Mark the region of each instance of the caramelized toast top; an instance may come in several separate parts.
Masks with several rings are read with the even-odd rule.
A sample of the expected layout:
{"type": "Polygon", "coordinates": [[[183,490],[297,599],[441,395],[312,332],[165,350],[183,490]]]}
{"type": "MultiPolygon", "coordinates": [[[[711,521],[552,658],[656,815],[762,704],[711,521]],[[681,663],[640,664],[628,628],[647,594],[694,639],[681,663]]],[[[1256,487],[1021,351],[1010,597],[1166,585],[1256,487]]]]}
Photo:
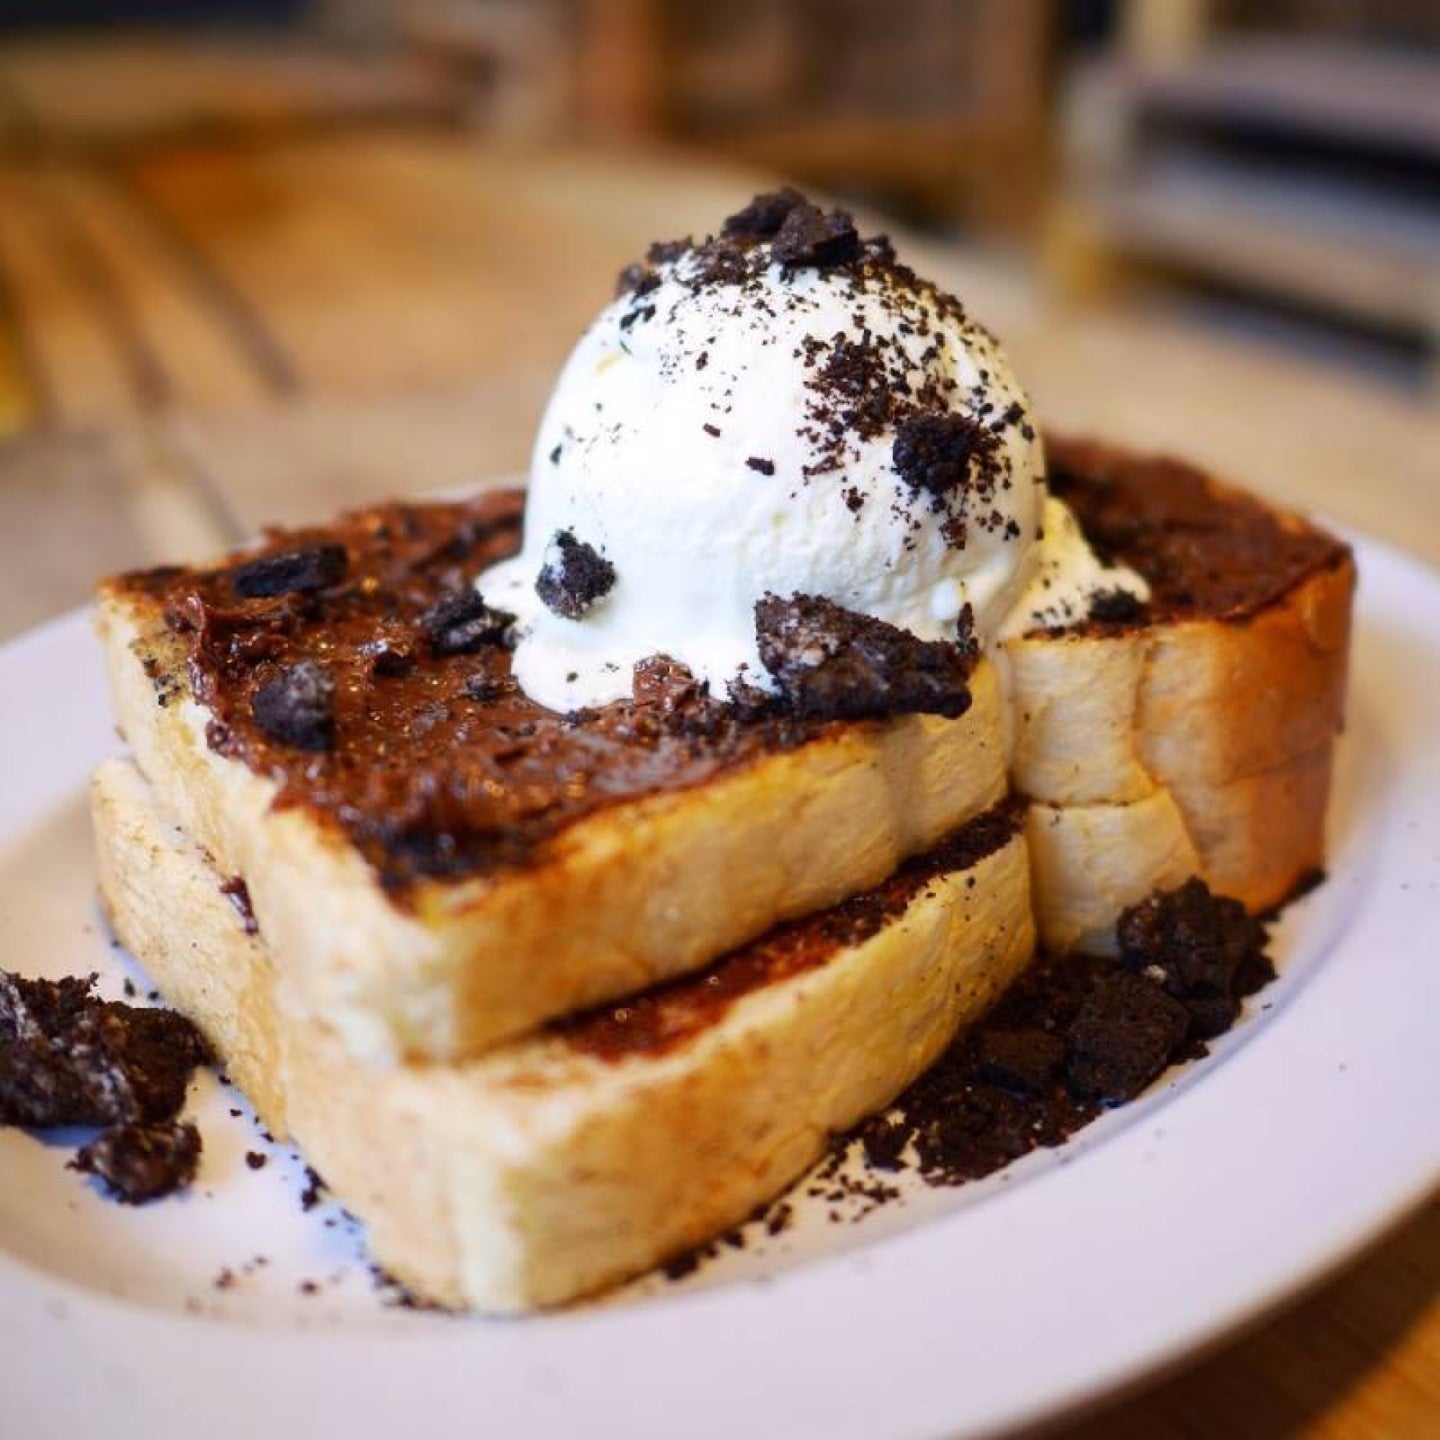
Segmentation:
{"type": "Polygon", "coordinates": [[[161,704],[183,675],[209,713],[208,744],[280,784],[280,806],[301,804],[339,823],[397,899],[417,880],[477,875],[523,863],[565,826],[610,805],[666,790],[694,787],[764,752],[793,747],[821,731],[822,722],[716,702],[658,664],[632,701],[564,715],[528,700],[510,679],[510,655],[499,639],[505,620],[477,603],[472,577],[518,547],[524,495],[508,489],[453,503],[389,504],[350,514],[325,527],[273,532],[262,547],[209,568],[138,571],[106,582],[107,593],[152,614],[169,653],[149,665],[161,704]]]}
{"type": "Polygon", "coordinates": [[[1221,483],[1192,466],[1168,457],[1133,452],[1098,442],[1046,436],[1048,486],[1075,512],[1087,540],[1103,559],[1131,567],[1149,582],[1152,600],[1124,622],[1144,627],[1186,619],[1242,620],[1271,605],[1306,578],[1346,562],[1350,547],[1302,518],[1273,507],[1245,491],[1221,483]]]}

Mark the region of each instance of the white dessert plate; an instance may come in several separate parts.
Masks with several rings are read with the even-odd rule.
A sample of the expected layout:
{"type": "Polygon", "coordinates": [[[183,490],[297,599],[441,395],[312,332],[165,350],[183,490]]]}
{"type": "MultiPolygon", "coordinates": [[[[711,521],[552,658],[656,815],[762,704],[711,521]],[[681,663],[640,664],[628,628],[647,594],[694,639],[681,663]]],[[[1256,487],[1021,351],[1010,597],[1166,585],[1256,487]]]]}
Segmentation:
{"type": "MultiPolygon", "coordinates": [[[[355,1227],[330,1201],[302,1209],[303,1165],[257,1132],[241,1099],[207,1074],[191,1094],[206,1146],[200,1181],[189,1195],[133,1211],[106,1202],[66,1166],[75,1137],[0,1130],[0,1436],[242,1437],[302,1433],[353,1437],[455,1428],[526,1437],[726,1435],[909,1437],[992,1433],[1054,1415],[1132,1380],[1255,1316],[1328,1271],[1422,1200],[1440,1180],[1440,1024],[1433,1001],[1440,914],[1440,576],[1376,544],[1359,544],[1361,585],[1350,720],[1335,799],[1330,880],[1289,910],[1276,935],[1282,974],[1208,1059],[1169,1075],[1150,1095],[987,1181],[953,1191],[907,1186],[902,1199],[865,1216],[801,1197],[791,1229],[753,1236],[680,1282],[654,1277],[603,1303],[517,1322],[404,1310],[367,1272],[355,1227]]],[[[0,965],[43,976],[97,970],[107,995],[145,979],[109,940],[97,911],[83,791],[93,764],[118,748],[87,620],[74,614],[1,649],[0,965]]]]}

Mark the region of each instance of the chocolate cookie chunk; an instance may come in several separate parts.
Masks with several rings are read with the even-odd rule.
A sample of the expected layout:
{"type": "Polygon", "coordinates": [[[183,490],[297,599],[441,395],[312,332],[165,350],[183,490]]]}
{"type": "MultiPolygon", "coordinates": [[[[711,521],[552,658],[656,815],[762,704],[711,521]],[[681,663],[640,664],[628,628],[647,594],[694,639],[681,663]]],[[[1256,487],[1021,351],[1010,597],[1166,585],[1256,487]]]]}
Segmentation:
{"type": "Polygon", "coordinates": [[[1122,970],[1100,979],[1082,1004],[1069,1029],[1066,1080],[1073,1094],[1108,1105],[1123,1103],[1141,1092],[1165,1069],[1190,1030],[1189,1011],[1158,984],[1138,974],[1122,970]]]}
{"type": "Polygon", "coordinates": [[[468,653],[486,644],[502,644],[507,641],[515,618],[512,614],[486,604],[479,592],[472,587],[450,591],[421,615],[420,624],[434,653],[442,656],[468,653]]]}
{"type": "Polygon", "coordinates": [[[1116,926],[1121,957],[1134,968],[1157,964],[1166,971],[1168,989],[1178,997],[1200,993],[1229,993],[1245,957],[1263,950],[1267,939],[1264,925],[1249,915],[1239,900],[1214,894],[1202,880],[1194,877],[1175,889],[1154,894],[1123,912],[1116,926]]]}
{"type": "Polygon", "coordinates": [[[1194,1038],[1205,1039],[1229,1029],[1239,1011],[1239,998],[1257,972],[1264,974],[1266,937],[1265,925],[1249,915],[1239,900],[1213,894],[1202,880],[1193,878],[1174,890],[1156,893],[1122,913],[1116,928],[1122,962],[1134,970],[1158,968],[1168,993],[1188,1005],[1194,1038]]]}
{"type": "Polygon", "coordinates": [[[120,1109],[85,1070],[70,1064],[49,1045],[41,1042],[10,1040],[0,1044],[0,1125],[35,1127],[106,1123],[120,1109]]]}
{"type": "Polygon", "coordinates": [[[408,675],[418,661],[417,646],[412,636],[398,623],[380,628],[372,639],[362,642],[357,648],[357,653],[369,660],[371,677],[392,678],[408,675]]]}
{"type": "Polygon", "coordinates": [[[260,598],[320,590],[336,584],[344,579],[347,569],[347,554],[344,546],[337,544],[322,544],[273,552],[236,567],[232,573],[232,583],[235,594],[243,598],[260,598]]]}
{"type": "Polygon", "coordinates": [[[512,678],[508,675],[496,675],[482,670],[467,677],[463,686],[464,693],[469,699],[484,703],[492,703],[514,693],[517,688],[512,678]]]}
{"type": "Polygon", "coordinates": [[[727,237],[768,239],[777,233],[793,210],[808,203],[803,195],[792,187],[785,187],[778,191],[757,193],[746,206],[726,218],[723,224],[723,232],[727,237]]]}
{"type": "Polygon", "coordinates": [[[956,718],[968,710],[971,700],[967,682],[978,658],[978,648],[967,634],[957,643],[927,642],[881,620],[857,614],[821,597],[797,595],[787,599],[768,594],[755,604],[756,632],[761,661],[774,677],[788,705],[799,715],[820,719],[861,718],[907,713],[931,713],[956,718]]]}
{"type": "Polygon", "coordinates": [[[327,751],[333,747],[335,728],[334,712],[335,686],[329,672],[318,662],[306,660],[278,669],[254,691],[251,708],[255,724],[270,739],[295,748],[310,751],[327,751]]]}
{"type": "Polygon", "coordinates": [[[558,531],[551,540],[535,589],[543,603],[555,614],[567,619],[578,620],[614,587],[617,577],[615,566],[593,546],[578,539],[570,531],[558,531]]]}
{"type": "Polygon", "coordinates": [[[125,1204],[140,1204],[160,1198],[188,1185],[195,1177],[202,1148],[200,1136],[194,1124],[179,1122],[116,1125],[79,1150],[70,1168],[100,1178],[111,1196],[125,1204]]]}
{"type": "MultiPolygon", "coordinates": [[[[660,278],[653,268],[641,262],[635,262],[623,268],[617,277],[615,289],[615,294],[617,298],[627,295],[644,296],[659,286],[660,278]]],[[[551,454],[551,463],[557,463],[559,446],[551,454]]]]}
{"type": "Polygon", "coordinates": [[[192,1071],[209,1057],[204,1041],[187,1019],[173,1012],[102,1001],[93,995],[94,977],[48,982],[0,972],[0,1123],[29,1126],[85,1125],[168,1119],[180,1109],[192,1071]]]}
{"type": "Polygon", "coordinates": [[[1060,1072],[1066,1059],[1066,1047],[1062,1037],[1039,1028],[1016,1030],[985,1029],[976,1038],[977,1070],[979,1077],[986,1082],[1023,1095],[1040,1095],[1060,1072]]]}
{"type": "Polygon", "coordinates": [[[1096,591],[1089,597],[1088,618],[1102,623],[1125,624],[1137,620],[1144,612],[1144,602],[1130,592],[1118,589],[1096,591]]]}
{"type": "Polygon", "coordinates": [[[902,480],[914,490],[944,500],[966,489],[971,481],[972,464],[980,454],[995,447],[993,437],[972,418],[958,413],[928,413],[911,417],[898,425],[892,447],[892,461],[902,480]]]}
{"type": "Polygon", "coordinates": [[[829,268],[856,261],[861,253],[860,240],[852,217],[841,211],[826,212],[809,202],[801,200],[788,210],[771,243],[771,255],[773,259],[790,268],[804,267],[829,268]]]}
{"type": "Polygon", "coordinates": [[[81,1016],[96,1005],[93,989],[97,977],[65,977],[57,981],[30,979],[8,972],[0,972],[0,1040],[12,1042],[29,1042],[49,1039],[67,1030],[81,1016]]]}

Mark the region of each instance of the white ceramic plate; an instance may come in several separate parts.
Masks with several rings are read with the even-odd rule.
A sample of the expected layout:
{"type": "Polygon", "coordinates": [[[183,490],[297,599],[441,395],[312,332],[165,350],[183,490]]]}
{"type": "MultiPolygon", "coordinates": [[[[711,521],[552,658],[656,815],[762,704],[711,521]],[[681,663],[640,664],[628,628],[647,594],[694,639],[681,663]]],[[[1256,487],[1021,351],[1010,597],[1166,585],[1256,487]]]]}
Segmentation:
{"type": "MultiPolygon", "coordinates": [[[[1440,577],[1375,544],[1360,545],[1362,583],[1350,729],[1341,755],[1330,882],[1290,910],[1277,938],[1283,973],[1212,1056],[1054,1150],[960,1191],[918,1191],[854,1224],[825,1224],[824,1206],[806,1205],[794,1230],[728,1254],[681,1284],[652,1279],[603,1304],[517,1323],[421,1314],[389,1307],[370,1281],[352,1225],[331,1204],[301,1211],[302,1167],[259,1135],[241,1101],[206,1075],[191,1100],[207,1144],[200,1182],[189,1196],[136,1211],[105,1203],[66,1167],[66,1140],[0,1130],[0,1436],[124,1437],[390,1434],[455,1428],[525,1436],[813,1435],[915,1437],[992,1432],[1053,1414],[1132,1379],[1253,1316],[1331,1268],[1424,1197],[1440,1178],[1440,1024],[1433,1004],[1440,912],[1440,577]]],[[[0,650],[0,964],[38,975],[99,970],[107,994],[144,978],[109,942],[95,907],[83,787],[93,764],[116,747],[95,649],[82,616],[72,616],[0,650]]]]}

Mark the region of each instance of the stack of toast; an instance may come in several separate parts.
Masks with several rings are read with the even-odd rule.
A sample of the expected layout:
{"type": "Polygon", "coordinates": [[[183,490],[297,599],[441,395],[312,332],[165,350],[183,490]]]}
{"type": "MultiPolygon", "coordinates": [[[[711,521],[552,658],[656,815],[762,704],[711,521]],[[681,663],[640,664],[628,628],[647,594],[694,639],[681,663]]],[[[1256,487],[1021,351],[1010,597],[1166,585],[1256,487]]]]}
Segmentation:
{"type": "Polygon", "coordinates": [[[1182,466],[1088,444],[1050,441],[1050,479],[1097,550],[1144,575],[1153,598],[1009,641],[975,664],[959,714],[824,721],[718,703],[657,663],[628,702],[560,716],[525,699],[469,581],[519,544],[523,497],[499,490],[459,503],[381,507],[286,535],[206,569],[143,571],[104,584],[97,611],[121,727],[134,758],[103,765],[92,790],[103,895],[116,930],[173,1004],[196,1021],[273,1134],[291,1136],[368,1233],[377,1260],[426,1299],[501,1313],[559,1304],[639,1272],[741,1220],[811,1166],[833,1136],[886,1105],[1020,974],[1036,950],[1106,949],[1122,909],[1194,874],[1258,912],[1284,901],[1320,865],[1331,750],[1341,722],[1353,567],[1347,548],[1315,528],[1182,466]]]}

